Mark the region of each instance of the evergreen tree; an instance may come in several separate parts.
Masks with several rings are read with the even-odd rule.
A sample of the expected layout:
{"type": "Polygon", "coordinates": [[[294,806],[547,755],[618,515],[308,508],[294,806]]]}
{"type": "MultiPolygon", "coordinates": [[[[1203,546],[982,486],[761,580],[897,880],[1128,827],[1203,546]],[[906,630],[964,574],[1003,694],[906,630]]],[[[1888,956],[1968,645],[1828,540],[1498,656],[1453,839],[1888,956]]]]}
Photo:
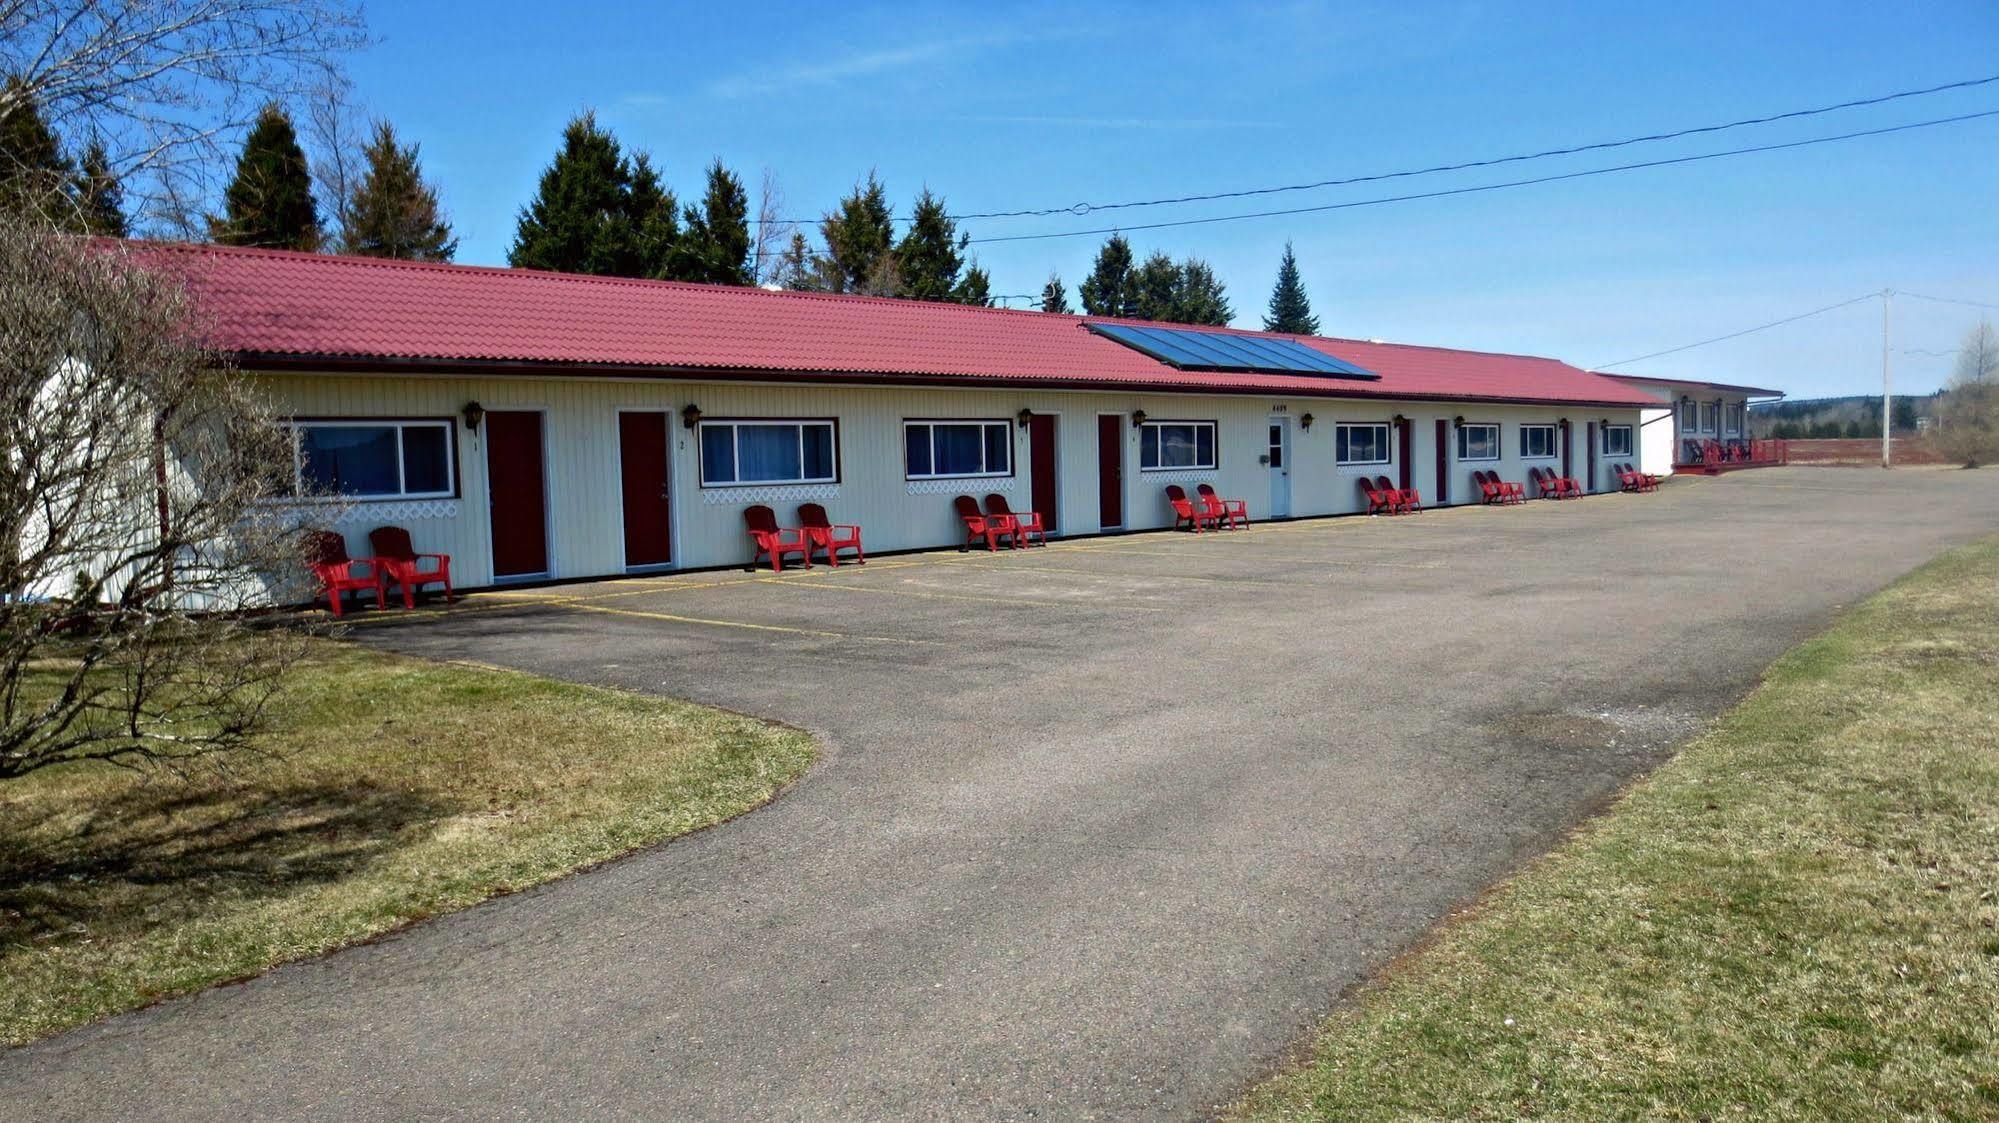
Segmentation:
{"type": "Polygon", "coordinates": [[[1121,235],[1113,234],[1101,247],[1094,261],[1091,273],[1078,287],[1084,313],[1097,316],[1132,317],[1137,314],[1137,300],[1133,270],[1133,254],[1129,242],[1121,235]]]}
{"type": "Polygon", "coordinates": [[[960,274],[964,267],[965,236],[958,235],[955,222],[946,213],[944,202],[925,187],[916,200],[907,232],[896,248],[902,284],[900,295],[919,300],[934,301],[958,300],[960,294],[960,274]]]}
{"type": "Polygon", "coordinates": [[[1148,321],[1168,322],[1177,321],[1180,306],[1183,275],[1182,268],[1163,252],[1153,252],[1136,270],[1133,283],[1136,317],[1148,321]]]}
{"type": "Polygon", "coordinates": [[[630,244],[624,252],[624,262],[617,271],[619,275],[673,280],[684,240],[679,221],[677,199],[665,186],[651,163],[649,154],[641,152],[630,163],[624,228],[629,232],[630,244]]]}
{"type": "Polygon", "coordinates": [[[957,303],[980,307],[992,307],[989,274],[975,263],[966,268],[963,278],[953,291],[950,298],[957,303]]]}
{"type": "Polygon", "coordinates": [[[674,202],[643,159],[636,168],[626,160],[615,137],[597,125],[593,112],[585,112],[566,125],[560,150],[539,180],[536,196],[519,214],[515,241],[507,256],[511,266],[555,271],[625,276],[648,276],[665,267],[664,248],[649,240],[641,244],[640,227],[658,231],[660,210],[672,211],[674,202]],[[635,208],[641,221],[633,222],[635,208]]]}
{"type": "Polygon", "coordinates": [[[1180,282],[1172,317],[1176,322],[1194,325],[1227,326],[1234,315],[1226,297],[1225,287],[1208,264],[1201,259],[1189,257],[1179,265],[1180,282]]]}
{"type": "Polygon", "coordinates": [[[109,166],[109,159],[101,142],[93,140],[86,148],[79,166],[76,188],[77,206],[83,231],[97,236],[124,237],[129,233],[128,221],[123,210],[123,193],[121,185],[109,166]]]}
{"type": "Polygon", "coordinates": [[[751,247],[747,195],[740,178],[725,168],[718,158],[707,171],[707,187],[701,210],[686,208],[686,232],[681,236],[671,272],[672,279],[743,286],[753,284],[749,258],[751,247]]]}
{"type": "Polygon", "coordinates": [[[893,239],[891,212],[882,183],[872,169],[863,183],[857,183],[852,193],[841,201],[836,211],[825,216],[821,224],[821,235],[827,249],[825,273],[833,292],[875,292],[890,296],[896,291],[894,263],[884,260],[892,257],[893,239]]]}
{"type": "Polygon", "coordinates": [[[421,261],[450,261],[458,243],[440,212],[437,192],[421,175],[418,145],[400,146],[389,122],[380,121],[363,151],[366,166],[348,201],[346,222],[341,232],[341,252],[355,255],[421,261]]]}
{"type": "Polygon", "coordinates": [[[211,237],[224,244],[311,251],[318,249],[323,236],[312,192],[308,164],[291,119],[275,102],[262,110],[246,137],[233,179],[224,192],[224,215],[210,218],[211,237]]]}
{"type": "Polygon", "coordinates": [[[784,289],[794,291],[827,291],[828,286],[821,267],[824,259],[814,253],[804,232],[794,231],[789,245],[782,254],[777,272],[777,284],[784,289]]]}
{"type": "Polygon", "coordinates": [[[1287,242],[1263,324],[1264,330],[1315,336],[1319,331],[1319,322],[1312,312],[1299,272],[1291,243],[1287,242]]]}
{"type": "Polygon", "coordinates": [[[37,216],[69,226],[66,213],[72,209],[67,196],[72,170],[55,135],[48,127],[34,101],[18,94],[18,79],[9,79],[9,96],[4,103],[15,107],[0,118],[0,210],[13,214],[37,216]]]}
{"type": "Polygon", "coordinates": [[[1043,289],[1040,300],[1040,310],[1044,312],[1068,314],[1072,311],[1066,297],[1065,287],[1058,274],[1052,272],[1043,289]]]}

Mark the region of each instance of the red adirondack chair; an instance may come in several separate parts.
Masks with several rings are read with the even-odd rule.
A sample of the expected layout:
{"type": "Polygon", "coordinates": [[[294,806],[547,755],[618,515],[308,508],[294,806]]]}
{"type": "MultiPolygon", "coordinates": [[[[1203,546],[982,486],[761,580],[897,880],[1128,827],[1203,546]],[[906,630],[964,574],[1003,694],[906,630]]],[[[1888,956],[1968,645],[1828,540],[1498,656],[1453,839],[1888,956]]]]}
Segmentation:
{"type": "Polygon", "coordinates": [[[1035,511],[1016,513],[1011,511],[1005,496],[994,492],[985,497],[984,504],[988,517],[1000,517],[1012,519],[1016,527],[1015,544],[1021,546],[1032,545],[1035,538],[1039,537],[1041,545],[1046,546],[1046,531],[1042,514],[1035,511]]]}
{"type": "Polygon", "coordinates": [[[1484,502],[1491,504],[1510,504],[1524,501],[1524,487],[1520,484],[1502,480],[1496,472],[1480,471],[1474,470],[1473,475],[1474,481],[1479,484],[1484,502]]]}
{"type": "Polygon", "coordinates": [[[1398,513],[1398,496],[1392,488],[1384,491],[1375,481],[1363,475],[1357,478],[1357,483],[1368,503],[1368,515],[1380,514],[1393,515],[1398,513]]]}
{"type": "Polygon", "coordinates": [[[1640,471],[1628,462],[1619,466],[1620,478],[1628,490],[1643,491],[1656,491],[1662,478],[1657,475],[1640,471]]]}
{"type": "Polygon", "coordinates": [[[976,500],[966,494],[954,498],[954,509],[966,529],[967,539],[961,550],[983,539],[990,552],[996,552],[1000,538],[1007,538],[1012,546],[1019,546],[1018,524],[1011,515],[989,515],[982,513],[976,500]]]}
{"type": "Polygon", "coordinates": [[[1217,517],[1220,523],[1225,523],[1232,530],[1249,523],[1246,500],[1220,498],[1211,485],[1203,483],[1197,486],[1197,497],[1206,513],[1217,517]]]}
{"type": "Polygon", "coordinates": [[[453,600],[449,555],[438,553],[416,553],[408,531],[399,527],[385,526],[369,531],[370,546],[380,564],[385,581],[400,586],[406,609],[413,609],[415,595],[424,585],[439,584],[443,586],[447,604],[453,600]],[[424,562],[432,563],[425,569],[424,562]]]}
{"type": "Polygon", "coordinates": [[[1383,475],[1375,477],[1377,488],[1385,492],[1392,492],[1394,496],[1394,503],[1398,513],[1416,513],[1423,509],[1419,490],[1413,488],[1403,489],[1395,487],[1389,477],[1383,475]]]}
{"type": "Polygon", "coordinates": [[[812,541],[803,528],[785,528],[778,526],[772,508],[762,505],[754,505],[745,509],[743,513],[748,534],[753,543],[753,554],[750,566],[753,571],[761,557],[768,556],[773,572],[782,572],[784,555],[797,554],[804,569],[812,568],[810,557],[812,541]]]}
{"type": "Polygon", "coordinates": [[[854,524],[831,524],[822,505],[809,503],[800,505],[797,510],[799,522],[812,547],[824,550],[829,566],[839,566],[837,554],[840,549],[853,549],[858,564],[865,564],[861,526],[854,524]]]}
{"type": "Polygon", "coordinates": [[[1550,468],[1529,468],[1529,475],[1536,485],[1542,498],[1562,499],[1567,498],[1579,498],[1583,495],[1580,482],[1570,477],[1559,476],[1550,468]]]}
{"type": "Polygon", "coordinates": [[[327,597],[332,615],[338,619],[343,614],[342,597],[345,592],[373,589],[379,609],[386,609],[385,581],[381,564],[374,558],[350,558],[343,535],[331,531],[319,530],[307,532],[305,546],[307,568],[320,584],[327,597]]]}
{"type": "Polygon", "coordinates": [[[1166,485],[1165,492],[1169,503],[1175,514],[1174,530],[1189,527],[1197,534],[1201,532],[1204,526],[1213,526],[1219,529],[1219,516],[1209,513],[1204,507],[1198,506],[1188,498],[1183,488],[1178,485],[1166,485]]]}

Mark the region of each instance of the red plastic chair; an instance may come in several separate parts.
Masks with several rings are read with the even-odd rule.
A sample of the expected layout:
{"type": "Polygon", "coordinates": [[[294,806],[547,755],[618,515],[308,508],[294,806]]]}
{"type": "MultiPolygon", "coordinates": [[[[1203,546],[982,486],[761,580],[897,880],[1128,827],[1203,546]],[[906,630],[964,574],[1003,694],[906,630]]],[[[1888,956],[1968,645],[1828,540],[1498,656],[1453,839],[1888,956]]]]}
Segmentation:
{"type": "Polygon", "coordinates": [[[1508,504],[1523,502],[1525,493],[1523,485],[1502,480],[1496,472],[1474,471],[1473,479],[1480,484],[1485,503],[1508,504]]]}
{"type": "Polygon", "coordinates": [[[1241,525],[1247,525],[1249,521],[1245,499],[1221,499],[1210,484],[1202,483],[1197,486],[1197,496],[1206,514],[1217,517],[1218,525],[1225,523],[1231,531],[1241,525]]]}
{"type": "Polygon", "coordinates": [[[789,554],[798,554],[803,568],[811,568],[810,554],[812,542],[803,528],[782,528],[777,525],[773,509],[767,506],[755,505],[744,509],[745,523],[754,548],[750,566],[753,570],[761,557],[768,555],[773,572],[782,572],[782,557],[789,554]]]}
{"type": "Polygon", "coordinates": [[[1567,498],[1579,498],[1583,495],[1580,482],[1572,478],[1559,476],[1550,468],[1529,468],[1529,477],[1536,485],[1542,498],[1562,499],[1567,498]]]}
{"type": "Polygon", "coordinates": [[[1376,487],[1385,493],[1392,493],[1395,507],[1398,513],[1416,513],[1423,509],[1419,490],[1413,488],[1403,489],[1396,487],[1388,476],[1382,475],[1376,477],[1376,487]]]}
{"type": "Polygon", "coordinates": [[[373,589],[379,609],[386,609],[385,580],[381,563],[375,558],[350,558],[343,535],[331,531],[321,530],[307,532],[305,544],[307,567],[320,584],[328,599],[331,614],[337,618],[343,616],[342,595],[347,592],[373,589]]]}
{"type": "Polygon", "coordinates": [[[1188,498],[1183,488],[1178,485],[1166,485],[1165,492],[1169,503],[1175,514],[1174,529],[1191,528],[1196,534],[1201,533],[1204,526],[1213,526],[1219,529],[1219,517],[1196,505],[1188,498]]]}
{"type": "Polygon", "coordinates": [[[381,565],[385,581],[400,586],[406,610],[414,608],[414,594],[426,585],[439,584],[443,586],[447,604],[453,600],[449,555],[438,553],[415,553],[409,532],[401,527],[385,526],[369,531],[370,546],[381,565]],[[422,564],[428,560],[433,566],[426,570],[422,564]]]}
{"type": "Polygon", "coordinates": [[[954,509],[966,529],[967,537],[961,550],[984,539],[990,553],[996,551],[1000,538],[1008,538],[1011,545],[1018,545],[1018,525],[1011,515],[989,515],[982,513],[976,500],[966,494],[954,498],[954,509]]]}
{"type": "Polygon", "coordinates": [[[1005,496],[996,493],[986,495],[984,502],[988,517],[999,517],[1012,519],[1016,527],[1014,538],[1015,546],[1029,546],[1038,535],[1042,545],[1046,546],[1046,532],[1042,514],[1034,511],[1019,513],[1012,512],[1005,496]]]}
{"type": "Polygon", "coordinates": [[[831,524],[823,506],[816,504],[802,504],[796,510],[803,530],[813,547],[824,550],[828,564],[833,567],[839,566],[837,554],[840,549],[853,549],[858,564],[865,564],[861,526],[854,524],[831,524]]]}
{"type": "Polygon", "coordinates": [[[1629,489],[1639,491],[1656,491],[1662,478],[1655,474],[1647,473],[1637,470],[1634,465],[1627,462],[1620,466],[1620,476],[1628,475],[1634,486],[1629,489]]]}
{"type": "Polygon", "coordinates": [[[1357,483],[1368,503],[1368,515],[1380,514],[1393,515],[1398,513],[1397,495],[1392,488],[1385,490],[1368,477],[1364,475],[1357,477],[1357,483]]]}

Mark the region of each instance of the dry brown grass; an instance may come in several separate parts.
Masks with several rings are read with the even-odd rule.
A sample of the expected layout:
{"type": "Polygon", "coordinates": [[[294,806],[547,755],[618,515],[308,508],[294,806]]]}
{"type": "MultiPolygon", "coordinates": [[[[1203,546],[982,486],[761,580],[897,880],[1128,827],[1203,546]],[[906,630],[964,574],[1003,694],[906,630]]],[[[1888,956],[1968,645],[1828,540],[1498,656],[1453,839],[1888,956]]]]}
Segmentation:
{"type": "Polygon", "coordinates": [[[810,763],[814,750],[807,734],[710,709],[484,668],[435,664],[324,644],[299,672],[281,704],[269,757],[231,757],[230,771],[201,770],[183,778],[96,765],[59,766],[0,787],[0,1040],[19,1044],[104,1015],[251,974],[520,888],[731,817],[766,801],[810,763]]]}

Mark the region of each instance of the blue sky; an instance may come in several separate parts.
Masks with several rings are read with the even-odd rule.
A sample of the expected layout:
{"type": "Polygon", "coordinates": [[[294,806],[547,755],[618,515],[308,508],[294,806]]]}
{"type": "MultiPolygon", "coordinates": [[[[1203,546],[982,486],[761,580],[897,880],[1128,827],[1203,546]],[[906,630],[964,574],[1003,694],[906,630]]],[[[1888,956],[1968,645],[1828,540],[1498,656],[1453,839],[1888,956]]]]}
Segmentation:
{"type": "MultiPolygon", "coordinates": [[[[818,216],[872,166],[901,208],[926,183],[959,212],[1063,206],[1362,175],[1635,136],[1999,73],[1999,7],[1990,3],[1348,4],[962,6],[377,3],[367,13],[379,42],[351,62],[360,101],[418,143],[461,237],[460,261],[503,265],[516,220],[569,117],[589,107],[630,147],[647,149],[683,196],[698,193],[703,166],[718,155],[753,186],[772,169],[794,216],[818,216]]],[[[1999,304],[1999,117],[1890,136],[1452,198],[1131,234],[1137,248],[1206,258],[1226,281],[1239,324],[1257,327],[1284,242],[1292,241],[1326,333],[1536,354],[1594,366],[1723,334],[1887,287],[1999,304]]],[[[1793,122],[1523,165],[1251,199],[1113,212],[1125,224],[1336,202],[1808,137],[1999,108],[1999,84],[1793,122]]],[[[1775,385],[1801,396],[1879,391],[1880,302],[1620,370],[1775,385]]],[[[1896,378],[1905,389],[1934,389],[1949,373],[1948,351],[1985,311],[1906,299],[1896,301],[1896,378]]],[[[1052,268],[1074,289],[1102,236],[976,245],[998,293],[1037,293],[1052,268]]],[[[967,222],[973,238],[1108,226],[1099,216],[967,222]]]]}

